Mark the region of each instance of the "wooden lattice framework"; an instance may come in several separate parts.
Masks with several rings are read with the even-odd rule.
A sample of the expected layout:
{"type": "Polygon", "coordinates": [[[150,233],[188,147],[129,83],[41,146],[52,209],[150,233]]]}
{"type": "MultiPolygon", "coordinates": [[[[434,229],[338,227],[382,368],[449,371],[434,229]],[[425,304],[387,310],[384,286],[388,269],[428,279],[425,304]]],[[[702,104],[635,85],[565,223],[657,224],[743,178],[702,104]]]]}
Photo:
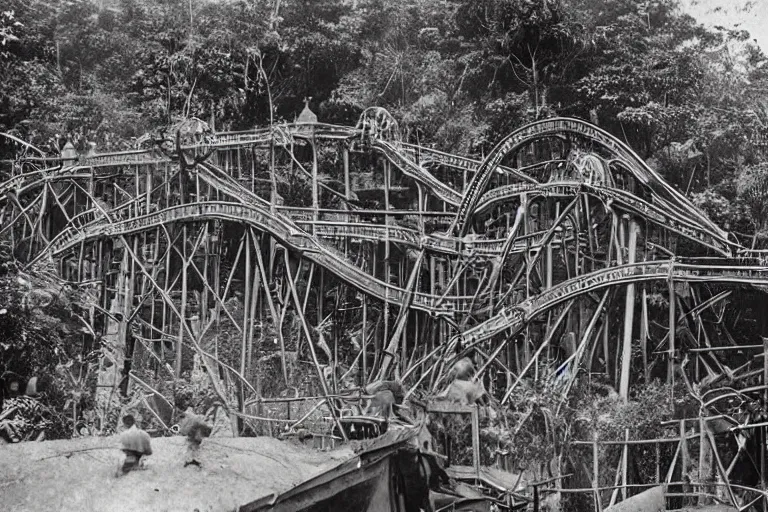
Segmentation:
{"type": "MultiPolygon", "coordinates": [[[[716,333],[702,319],[706,311],[715,311],[734,290],[768,285],[763,251],[746,248],[705,216],[618,139],[583,120],[557,118],[534,122],[507,136],[482,162],[403,142],[394,119],[383,109],[368,109],[354,128],[317,123],[297,123],[239,132],[213,133],[197,120],[185,121],[138,149],[119,153],[45,156],[26,151],[9,164],[10,177],[1,184],[2,234],[11,240],[17,258],[34,270],[53,269],[63,281],[92,291],[94,299],[88,312],[94,339],[105,345],[98,381],[108,391],[120,385],[120,371],[149,359],[156,371],[175,378],[191,368],[190,353],[206,367],[216,392],[234,414],[253,419],[252,404],[257,402],[259,418],[292,424],[289,401],[269,396],[253,367],[268,359],[279,361],[279,377],[287,387],[304,343],[323,398],[340,393],[342,366],[361,385],[385,378],[400,378],[409,390],[438,391],[452,363],[472,348],[478,353],[478,376],[503,405],[525,379],[539,378],[540,361],[556,361],[566,395],[581,371],[604,374],[625,399],[633,379],[663,375],[669,381],[728,374],[728,385],[737,395],[761,398],[766,392],[765,345],[739,345],[721,329],[716,333]],[[669,311],[667,325],[649,324],[648,295],[666,298],[669,311]],[[724,358],[735,349],[757,353],[735,368],[724,358]],[[632,348],[643,354],[642,376],[631,375],[632,348]],[[288,403],[288,418],[268,407],[273,402],[288,403]],[[694,362],[679,371],[683,356],[694,362]],[[265,333],[274,333],[273,343],[264,343],[265,333]]],[[[732,501],[737,501],[727,475],[734,462],[717,460],[732,501]]],[[[716,403],[702,404],[704,423],[716,403]]],[[[764,449],[757,468],[765,475],[764,449]]],[[[691,435],[681,426],[681,440],[691,435]]]]}

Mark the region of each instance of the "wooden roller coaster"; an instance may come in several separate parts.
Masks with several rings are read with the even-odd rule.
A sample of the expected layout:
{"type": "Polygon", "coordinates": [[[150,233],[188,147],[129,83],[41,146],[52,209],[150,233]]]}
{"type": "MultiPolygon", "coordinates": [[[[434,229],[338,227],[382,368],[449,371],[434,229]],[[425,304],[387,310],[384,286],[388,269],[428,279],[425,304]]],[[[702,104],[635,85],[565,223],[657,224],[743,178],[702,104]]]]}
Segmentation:
{"type": "MultiPolygon", "coordinates": [[[[303,121],[249,131],[214,133],[198,120],[186,120],[128,152],[45,155],[24,152],[6,164],[7,179],[0,184],[1,234],[12,242],[16,257],[34,272],[50,272],[66,283],[92,292],[86,316],[90,336],[105,347],[98,372],[100,399],[106,408],[120,382],[143,386],[142,369],[178,378],[202,364],[223,404],[235,414],[252,419],[250,404],[264,404],[288,386],[329,398],[341,393],[345,379],[361,386],[384,379],[400,379],[408,390],[429,393],[444,388],[451,365],[470,352],[479,368],[475,377],[504,405],[522,383],[558,375],[566,395],[580,376],[600,375],[626,400],[635,381],[712,381],[743,399],[766,403],[768,342],[749,343],[731,336],[723,307],[729,297],[766,291],[768,275],[764,251],[747,247],[714,223],[619,140],[597,127],[577,119],[554,118],[531,123],[503,139],[482,162],[403,142],[396,121],[382,108],[365,111],[355,128],[303,121]],[[649,320],[650,296],[669,310],[665,323],[649,320]],[[299,364],[307,364],[317,376],[311,385],[295,381],[299,364]],[[275,379],[264,379],[266,364],[275,366],[275,379]],[[561,371],[539,373],[543,364],[561,371]]],[[[752,430],[761,448],[755,461],[760,480],[740,495],[728,476],[737,459],[719,461],[720,497],[738,506],[765,499],[765,425],[739,415],[732,432],[752,430]]],[[[706,423],[728,407],[703,399],[700,420],[706,423]]],[[[768,335],[765,311],[751,311],[753,321],[758,335],[768,335]]],[[[258,417],[265,421],[294,423],[272,410],[259,406],[258,417]]],[[[689,439],[683,420],[679,444],[689,439]]],[[[597,503],[602,491],[593,480],[597,503]]]]}

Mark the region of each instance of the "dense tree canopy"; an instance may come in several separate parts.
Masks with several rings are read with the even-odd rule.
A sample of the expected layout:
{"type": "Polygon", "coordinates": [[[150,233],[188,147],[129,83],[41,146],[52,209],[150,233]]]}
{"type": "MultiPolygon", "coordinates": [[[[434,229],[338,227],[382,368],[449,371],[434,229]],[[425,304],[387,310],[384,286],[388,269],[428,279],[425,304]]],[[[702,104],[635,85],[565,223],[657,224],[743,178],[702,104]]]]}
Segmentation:
{"type": "MultiPolygon", "coordinates": [[[[763,135],[768,118],[768,60],[744,32],[706,29],[681,11],[675,0],[128,0],[5,0],[0,19],[0,130],[55,153],[68,139],[82,149],[89,140],[101,151],[126,147],[146,132],[189,115],[212,121],[216,129],[241,129],[295,118],[307,97],[321,121],[352,124],[366,107],[383,106],[396,116],[409,139],[450,151],[481,156],[514,128],[534,119],[556,115],[574,116],[594,121],[628,143],[678,189],[692,196],[717,222],[748,240],[768,236],[765,211],[768,194],[768,153],[752,142],[763,135]]],[[[69,303],[44,323],[24,308],[13,277],[0,277],[6,301],[0,307],[0,329],[10,341],[0,345],[0,353],[28,362],[30,372],[61,365],[53,343],[32,354],[25,343],[58,323],[57,342],[79,336],[76,309],[69,303]],[[72,325],[52,320],[64,316],[72,325]]],[[[62,359],[80,364],[93,347],[69,343],[79,348],[62,359]]],[[[17,148],[0,138],[0,153],[8,156],[17,148]]]]}
{"type": "MultiPolygon", "coordinates": [[[[673,185],[689,195],[721,223],[748,239],[765,231],[749,218],[747,188],[743,185],[767,157],[763,149],[753,144],[768,122],[768,60],[745,32],[707,29],[682,12],[675,0],[403,0],[300,0],[264,1],[162,0],[9,0],[0,15],[0,130],[55,152],[68,139],[82,149],[89,140],[101,151],[127,146],[145,132],[191,115],[213,122],[216,129],[241,129],[295,118],[307,97],[322,122],[354,123],[365,108],[380,105],[396,115],[410,140],[455,152],[482,155],[513,129],[536,118],[565,114],[591,120],[626,141],[673,185]]],[[[7,155],[14,150],[5,139],[0,149],[7,155]]]]}
{"type": "Polygon", "coordinates": [[[486,0],[404,1],[379,0],[250,2],[109,0],[31,1],[11,0],[0,18],[0,66],[6,79],[0,87],[0,128],[47,145],[66,137],[82,144],[87,139],[107,147],[188,114],[215,121],[217,127],[242,128],[281,119],[293,120],[307,96],[324,121],[351,122],[366,106],[383,105],[400,118],[410,137],[456,151],[482,152],[513,128],[530,119],[557,114],[572,115],[594,120],[626,140],[645,158],[655,158],[666,177],[681,189],[697,193],[725,182],[725,190],[736,193],[732,182],[750,158],[738,160],[746,140],[764,121],[765,58],[745,33],[709,30],[681,12],[675,0],[486,0]],[[675,160],[669,152],[691,140],[701,161],[675,160]]]}

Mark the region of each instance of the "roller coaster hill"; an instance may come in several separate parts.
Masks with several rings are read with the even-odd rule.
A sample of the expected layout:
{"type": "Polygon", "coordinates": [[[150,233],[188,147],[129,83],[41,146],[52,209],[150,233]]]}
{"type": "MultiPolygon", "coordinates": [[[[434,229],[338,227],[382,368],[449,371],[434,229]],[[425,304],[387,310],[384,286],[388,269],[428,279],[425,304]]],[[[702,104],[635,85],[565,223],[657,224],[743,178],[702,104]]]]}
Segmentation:
{"type": "MultiPolygon", "coordinates": [[[[751,489],[746,499],[761,498],[765,450],[759,450],[766,427],[736,404],[764,404],[768,326],[764,309],[768,273],[763,250],[747,248],[709,219],[620,140],[582,119],[551,118],[535,122],[508,134],[482,161],[404,142],[395,119],[381,108],[366,109],[355,128],[323,124],[307,108],[296,122],[237,132],[213,132],[199,119],[186,120],[124,152],[77,154],[71,146],[53,157],[19,141],[19,156],[5,163],[9,178],[1,184],[2,232],[32,275],[52,275],[88,294],[89,343],[103,345],[98,371],[97,404],[110,408],[114,387],[146,389],[148,379],[175,379],[203,365],[221,402],[242,418],[282,427],[291,424],[290,409],[275,406],[288,388],[298,390],[296,401],[339,395],[345,385],[360,386],[387,379],[401,380],[410,395],[431,396],[445,388],[453,363],[472,353],[478,379],[503,408],[523,386],[549,378],[566,397],[580,379],[598,379],[626,400],[633,385],[655,379],[687,384],[701,404],[701,411],[684,420],[678,448],[688,441],[687,429],[727,417],[731,423],[717,436],[748,435],[752,444],[721,458],[717,478],[732,503],[740,500],[735,486],[751,489]],[[729,473],[739,464],[750,464],[755,475],[750,483],[729,473]]],[[[677,454],[669,467],[661,467],[659,482],[681,462],[677,454]]],[[[325,416],[337,422],[339,411],[332,408],[325,416]]]]}

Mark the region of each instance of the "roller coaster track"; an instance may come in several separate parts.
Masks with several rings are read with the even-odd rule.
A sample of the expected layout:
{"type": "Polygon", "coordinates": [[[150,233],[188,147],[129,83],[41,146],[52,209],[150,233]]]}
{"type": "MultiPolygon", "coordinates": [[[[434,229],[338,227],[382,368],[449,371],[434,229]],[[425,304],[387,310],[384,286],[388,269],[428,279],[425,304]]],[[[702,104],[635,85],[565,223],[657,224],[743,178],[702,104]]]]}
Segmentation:
{"type": "Polygon", "coordinates": [[[253,130],[232,132],[222,132],[206,136],[200,144],[182,145],[182,149],[189,150],[195,150],[204,148],[258,147],[265,147],[275,142],[286,143],[292,138],[334,140],[344,140],[363,135],[363,131],[358,129],[324,123],[290,123],[273,126],[273,128],[265,128],[253,130]]]}
{"type": "MultiPolygon", "coordinates": [[[[606,201],[611,199],[649,219],[714,249],[724,252],[729,242],[701,227],[666,214],[664,210],[639,199],[626,191],[582,183],[562,182],[539,185],[520,183],[491,190],[482,197],[475,210],[482,211],[494,204],[525,192],[535,194],[572,196],[582,192],[590,193],[606,201]]],[[[354,238],[381,239],[385,237],[418,249],[427,249],[442,253],[467,255],[474,251],[481,257],[494,257],[500,253],[505,240],[474,240],[468,243],[459,238],[447,236],[421,235],[415,230],[393,225],[357,225],[349,223],[316,222],[311,221],[302,223],[314,225],[316,236],[325,237],[347,236],[354,238]]],[[[269,209],[269,203],[241,185],[225,172],[205,162],[201,166],[206,172],[200,173],[204,180],[219,190],[246,204],[254,205],[263,210],[269,209]]],[[[514,240],[513,252],[536,247],[540,244],[543,234],[534,234],[514,240]]],[[[291,218],[290,212],[289,217],[275,216],[283,225],[283,230],[303,231],[291,218]]],[[[82,170],[82,166],[60,168],[55,175],[60,178],[74,177],[76,172],[82,170]]],[[[335,250],[324,247],[337,261],[344,261],[343,256],[335,250]]],[[[12,179],[13,184],[19,183],[30,176],[19,176],[12,179]]],[[[390,145],[385,145],[387,152],[396,153],[390,145]]],[[[84,222],[79,222],[74,228],[79,229],[84,222]]]]}
{"type": "MultiPolygon", "coordinates": [[[[434,149],[406,143],[400,143],[398,147],[400,151],[409,157],[412,161],[417,162],[423,167],[433,164],[438,164],[450,168],[474,174],[481,166],[483,162],[471,158],[450,154],[434,149]]],[[[523,181],[536,184],[538,181],[517,169],[504,166],[498,166],[496,170],[511,175],[523,181]]]]}
{"type": "MultiPolygon", "coordinates": [[[[628,148],[607,133],[587,123],[572,119],[550,119],[534,123],[515,132],[499,144],[483,163],[416,146],[375,139],[371,145],[382,153],[407,175],[422,183],[438,197],[450,204],[459,206],[453,226],[463,232],[466,217],[522,193],[571,196],[586,192],[605,201],[611,201],[652,221],[727,255],[735,251],[745,257],[750,252],[728,240],[727,235],[687,202],[685,198],[667,184],[628,148]],[[651,204],[619,189],[573,182],[539,184],[532,178],[513,169],[498,167],[502,157],[533,139],[567,132],[586,136],[609,149],[615,155],[627,161],[639,180],[659,186],[667,197],[660,199],[660,205],[651,204]],[[475,173],[466,193],[462,195],[436,178],[415,161],[424,156],[443,165],[475,173]],[[493,171],[511,172],[528,182],[499,187],[480,196],[493,171]],[[670,209],[690,213],[689,217],[669,214],[670,209]]],[[[460,236],[421,235],[416,230],[394,225],[362,225],[325,223],[312,219],[301,220],[302,214],[286,208],[270,208],[269,203],[243,187],[229,175],[213,166],[203,163],[200,175],[214,187],[254,209],[269,215],[277,233],[286,237],[286,243],[294,237],[293,246],[307,251],[325,254],[337,268],[344,259],[338,252],[315,241],[311,243],[304,241],[308,236],[292,218],[305,225],[310,222],[317,236],[377,239],[382,236],[413,247],[451,254],[466,254],[473,251],[482,256],[497,256],[505,240],[475,240],[468,242],[460,236]]],[[[74,165],[45,169],[13,177],[0,185],[0,192],[28,189],[50,180],[81,178],[106,179],[115,175],[114,167],[170,162],[170,158],[156,150],[134,150],[83,157],[74,165]],[[108,172],[96,171],[102,168],[109,168],[108,172]]],[[[274,140],[276,129],[286,136],[302,138],[348,139],[364,135],[364,130],[317,123],[313,124],[294,124],[256,130],[213,134],[198,144],[187,146],[183,149],[199,149],[205,147],[223,148],[267,144],[274,140]]],[[[539,241],[536,234],[515,241],[515,248],[536,247],[539,241]]],[[[76,231],[87,230],[87,216],[80,216],[72,228],[76,231]]],[[[361,272],[356,266],[346,262],[341,267],[351,266],[361,272]]],[[[380,290],[373,295],[390,296],[380,290]]]]}
{"type": "MultiPolygon", "coordinates": [[[[425,249],[448,254],[461,254],[467,256],[474,254],[485,257],[494,257],[500,255],[506,240],[469,240],[443,236],[421,235],[415,230],[395,225],[383,225],[351,223],[348,218],[343,222],[321,222],[308,219],[302,223],[315,227],[315,236],[366,238],[379,241],[389,237],[393,241],[421,249],[425,249]]],[[[204,163],[199,166],[199,176],[210,185],[245,204],[264,210],[269,208],[269,203],[242,186],[222,170],[210,164],[204,163]]],[[[542,242],[546,232],[539,232],[516,239],[512,251],[518,251],[536,246],[542,242]]],[[[295,230],[301,230],[298,223],[288,216],[278,214],[275,218],[279,218],[295,230]]],[[[331,248],[325,246],[324,250],[334,254],[337,259],[344,260],[343,255],[331,248]]]]}
{"type": "MultiPolygon", "coordinates": [[[[600,129],[575,119],[547,119],[519,129],[504,140],[481,162],[411,145],[374,137],[382,131],[317,124],[294,124],[249,131],[212,134],[181,149],[198,153],[209,150],[289,144],[319,140],[352,141],[359,136],[363,146],[379,152],[402,172],[457,211],[434,212],[333,210],[277,206],[262,198],[225,171],[204,160],[187,169],[201,181],[226,196],[228,200],[191,202],[131,217],[142,198],[132,198],[130,203],[106,212],[94,207],[69,220],[68,224],[29,265],[46,256],[60,256],[92,240],[144,233],[169,223],[192,223],[215,219],[245,225],[270,235],[290,250],[321,267],[364,294],[387,303],[444,317],[473,312],[485,320],[456,336],[475,344],[502,333],[518,333],[535,317],[568,300],[608,287],[659,280],[759,285],[768,286],[768,267],[723,264],[727,257],[740,256],[739,264],[764,253],[749,250],[729,239],[727,234],[696,209],[686,198],[667,184],[628,147],[600,129]],[[470,217],[526,194],[517,218],[531,199],[538,196],[578,198],[585,195],[599,199],[609,209],[615,207],[692,240],[723,255],[712,264],[676,260],[648,262],[616,266],[571,278],[517,304],[502,301],[500,310],[487,300],[495,289],[507,251],[527,254],[517,276],[532,269],[546,245],[551,266],[551,249],[558,247],[568,268],[567,247],[574,241],[579,248],[586,246],[585,235],[569,228],[517,235],[518,220],[508,239],[487,239],[467,236],[470,217]],[[445,267],[450,274],[477,256],[484,272],[491,271],[490,285],[481,277],[476,296],[437,295],[396,286],[362,269],[328,241],[343,238],[354,240],[388,241],[419,250],[457,257],[445,267]],[[536,139],[573,133],[603,147],[642,184],[645,199],[620,188],[576,181],[554,181],[542,184],[526,173],[553,160],[516,170],[501,165],[503,158],[536,139]],[[465,190],[459,192],[426,169],[433,164],[461,171],[472,178],[465,190]],[[486,190],[494,173],[503,173],[517,182],[486,190]],[[415,221],[420,229],[398,224],[397,220],[415,221]]],[[[72,166],[53,159],[54,166],[17,175],[0,185],[0,193],[24,191],[51,181],[73,179],[107,180],[134,166],[155,165],[174,161],[160,150],[137,150],[80,157],[72,166]]],[[[415,273],[409,282],[418,283],[415,273]]],[[[500,290],[510,283],[499,282],[500,290]]],[[[448,278],[458,280],[460,273],[448,278]]]]}
{"type": "MultiPolygon", "coordinates": [[[[114,176],[115,172],[99,172],[95,170],[106,167],[119,168],[134,165],[148,165],[173,162],[170,157],[155,149],[114,152],[80,157],[74,165],[63,165],[60,159],[42,159],[55,165],[49,168],[17,175],[0,184],[0,201],[10,191],[22,191],[39,186],[47,181],[80,178],[106,179],[114,176]]],[[[461,194],[439,180],[426,170],[400,152],[391,144],[382,140],[373,140],[373,147],[382,153],[405,174],[421,183],[439,198],[455,206],[459,204],[462,198],[461,194]]],[[[199,151],[203,149],[257,146],[270,144],[275,129],[262,129],[260,130],[214,134],[198,144],[182,146],[183,150],[199,151]]],[[[319,124],[296,124],[280,126],[288,136],[294,137],[331,139],[348,139],[362,134],[362,131],[339,126],[317,123],[319,124]]]]}
{"type": "MultiPolygon", "coordinates": [[[[218,219],[236,222],[244,222],[270,234],[309,259],[329,270],[353,286],[381,300],[400,305],[404,304],[408,291],[376,279],[349,261],[339,252],[320,243],[318,239],[300,229],[295,223],[281,215],[269,212],[269,203],[239,185],[224,172],[209,165],[203,165],[199,175],[211,185],[239,200],[243,204],[222,202],[203,202],[177,206],[129,219],[109,223],[95,210],[90,210],[73,219],[69,226],[53,240],[45,252],[54,255],[59,255],[89,240],[133,234],[152,229],[167,222],[218,219]]],[[[411,307],[434,313],[464,312],[471,307],[472,297],[444,297],[416,292],[411,303],[411,307]]],[[[338,236],[340,227],[353,236],[381,236],[381,230],[393,229],[393,234],[405,235],[406,231],[392,226],[356,226],[343,224],[334,226],[331,236],[338,236]]],[[[431,247],[443,251],[457,251],[456,247],[462,245],[459,240],[442,240],[436,237],[403,237],[403,242],[410,242],[417,248],[431,247]]],[[[473,243],[463,249],[469,251],[473,246],[491,256],[500,253],[504,240],[494,240],[487,243],[473,243]]],[[[545,234],[539,233],[516,241],[516,248],[522,250],[541,240],[545,234]]]]}
{"type": "Polygon", "coordinates": [[[462,195],[436,178],[428,171],[404,155],[391,144],[385,141],[377,140],[372,143],[373,147],[381,152],[395,165],[405,174],[415,179],[426,186],[430,190],[440,199],[454,206],[458,206],[462,200],[462,195]]]}
{"type": "MultiPolygon", "coordinates": [[[[738,246],[708,229],[697,224],[667,213],[664,209],[653,205],[621,189],[573,182],[555,182],[544,184],[519,183],[496,188],[484,194],[475,208],[475,213],[480,212],[492,206],[497,202],[507,200],[522,193],[546,195],[574,196],[580,193],[588,193],[597,197],[605,202],[612,201],[688,238],[727,255],[729,249],[737,250],[738,246]]],[[[364,238],[374,239],[387,236],[417,248],[424,248],[451,254],[461,253],[466,255],[469,249],[464,246],[463,239],[452,237],[418,237],[418,233],[398,226],[343,228],[320,227],[327,233],[335,232],[337,237],[340,233],[361,234],[364,238]]],[[[255,201],[264,206],[269,206],[267,202],[244,188],[227,174],[209,164],[202,164],[212,174],[208,179],[213,179],[212,185],[222,191],[246,203],[255,201]]],[[[482,256],[494,256],[499,254],[504,240],[477,240],[469,248],[476,250],[482,256]]],[[[410,172],[403,170],[414,177],[432,176],[410,160],[404,159],[403,166],[411,166],[410,172]]],[[[377,142],[390,159],[397,164],[398,152],[389,143],[377,142]]],[[[446,186],[441,193],[449,195],[456,192],[446,186]]],[[[432,184],[438,189],[442,183],[433,178],[432,184]]],[[[515,248],[523,245],[526,241],[515,242],[515,248]]],[[[448,202],[449,197],[442,197],[448,202]]]]}
{"type": "MultiPolygon", "coordinates": [[[[180,149],[198,151],[213,148],[221,149],[241,147],[266,146],[272,143],[283,145],[291,144],[291,137],[303,139],[343,140],[363,135],[363,131],[352,128],[322,123],[294,123],[247,131],[214,133],[203,137],[200,141],[193,144],[182,144],[180,149]]],[[[48,171],[69,167],[74,170],[110,166],[120,166],[171,162],[173,158],[154,148],[112,152],[90,155],[82,155],[71,166],[62,166],[62,158],[39,157],[23,158],[19,161],[48,164],[52,165],[48,171]]]]}
{"type": "MultiPolygon", "coordinates": [[[[677,200],[673,203],[662,200],[655,217],[660,223],[670,219],[674,226],[673,230],[721,252],[725,251],[725,247],[744,253],[746,249],[729,241],[727,235],[688,203],[686,199],[669,186],[650,169],[628,148],[605,132],[581,121],[570,119],[553,119],[534,123],[514,133],[497,147],[483,164],[470,159],[402,143],[394,144],[381,140],[372,141],[373,147],[380,151],[404,173],[421,183],[442,200],[459,208],[453,226],[463,223],[469,203],[479,203],[472,207],[472,213],[485,209],[496,200],[514,195],[518,184],[501,188],[474,199],[484,179],[488,180],[494,169],[501,169],[531,183],[530,187],[537,183],[534,179],[513,169],[490,165],[532,138],[568,131],[583,134],[608,147],[620,156],[631,161],[638,177],[641,181],[658,183],[677,200]],[[441,164],[473,172],[483,169],[472,180],[466,194],[462,195],[436,178],[415,161],[418,152],[441,164]],[[676,210],[681,213],[675,219],[663,210],[676,210]],[[682,221],[686,218],[700,220],[696,223],[682,221]]],[[[163,163],[172,161],[158,150],[134,150],[82,157],[76,165],[58,167],[15,176],[0,185],[0,201],[10,191],[23,192],[48,181],[81,178],[106,179],[115,175],[114,170],[98,173],[99,168],[163,163]]],[[[200,144],[185,146],[184,149],[199,149],[203,147],[223,148],[267,144],[274,138],[274,132],[279,129],[291,136],[336,139],[347,139],[363,134],[362,130],[320,123],[310,124],[291,124],[256,130],[213,134],[200,144]]],[[[652,215],[649,205],[636,198],[624,201],[638,213],[652,215]]],[[[602,195],[611,195],[606,188],[602,195]]]]}
{"type": "Polygon", "coordinates": [[[717,233],[724,239],[728,235],[691,204],[683,195],[668,184],[633,151],[615,137],[595,126],[577,119],[563,118],[554,118],[535,122],[517,130],[508,136],[497,145],[486,158],[468,186],[461,204],[460,203],[452,229],[462,236],[468,228],[467,220],[474,211],[476,205],[487,186],[494,171],[505,157],[535,139],[567,133],[583,136],[607,149],[615,157],[622,159],[636,178],[645,184],[658,188],[669,202],[677,205],[703,225],[717,233]]]}
{"type": "MultiPolygon", "coordinates": [[[[493,258],[499,256],[506,241],[505,239],[480,239],[469,241],[448,237],[440,237],[432,235],[421,235],[418,231],[399,226],[395,226],[355,223],[316,221],[296,221],[297,224],[314,227],[314,236],[326,238],[341,238],[364,239],[374,241],[380,241],[389,236],[390,241],[412,247],[419,250],[425,249],[444,254],[468,256],[473,255],[486,258],[493,258]]],[[[516,237],[510,252],[517,253],[538,248],[546,235],[546,230],[516,237]]],[[[570,242],[574,240],[573,236],[554,238],[555,243],[570,242]]]]}
{"type": "MultiPolygon", "coordinates": [[[[211,219],[217,219],[247,224],[274,237],[291,249],[333,273],[346,282],[361,291],[386,302],[404,305],[408,291],[375,278],[346,259],[338,252],[326,247],[311,235],[297,228],[289,221],[251,204],[208,201],[175,206],[132,218],[111,223],[96,219],[83,225],[73,225],[59,234],[44,252],[29,264],[32,265],[46,254],[59,255],[87,241],[134,234],[150,230],[170,222],[193,222],[211,219]]],[[[472,301],[472,296],[440,296],[416,292],[410,303],[411,307],[435,314],[468,311],[472,301]]]]}
{"type": "Polygon", "coordinates": [[[641,215],[645,219],[678,233],[694,241],[720,252],[724,255],[731,255],[742,247],[726,238],[722,238],[719,232],[715,232],[687,218],[683,218],[678,215],[669,213],[669,209],[651,204],[624,190],[579,182],[566,181],[562,182],[552,182],[536,186],[528,184],[515,184],[496,188],[489,191],[481,197],[475,209],[475,214],[492,207],[497,203],[510,200],[524,193],[541,196],[551,197],[555,196],[568,197],[573,197],[581,193],[585,193],[601,199],[604,203],[612,202],[625,209],[641,215]]]}
{"type": "Polygon", "coordinates": [[[671,280],[677,282],[715,282],[733,284],[764,285],[768,284],[768,267],[727,266],[682,264],[669,260],[664,261],[648,262],[618,266],[600,270],[568,280],[518,304],[506,307],[489,319],[461,333],[460,337],[471,343],[485,341],[505,331],[510,336],[516,334],[529,322],[538,315],[570,299],[605,287],[656,280],[671,280]]]}

